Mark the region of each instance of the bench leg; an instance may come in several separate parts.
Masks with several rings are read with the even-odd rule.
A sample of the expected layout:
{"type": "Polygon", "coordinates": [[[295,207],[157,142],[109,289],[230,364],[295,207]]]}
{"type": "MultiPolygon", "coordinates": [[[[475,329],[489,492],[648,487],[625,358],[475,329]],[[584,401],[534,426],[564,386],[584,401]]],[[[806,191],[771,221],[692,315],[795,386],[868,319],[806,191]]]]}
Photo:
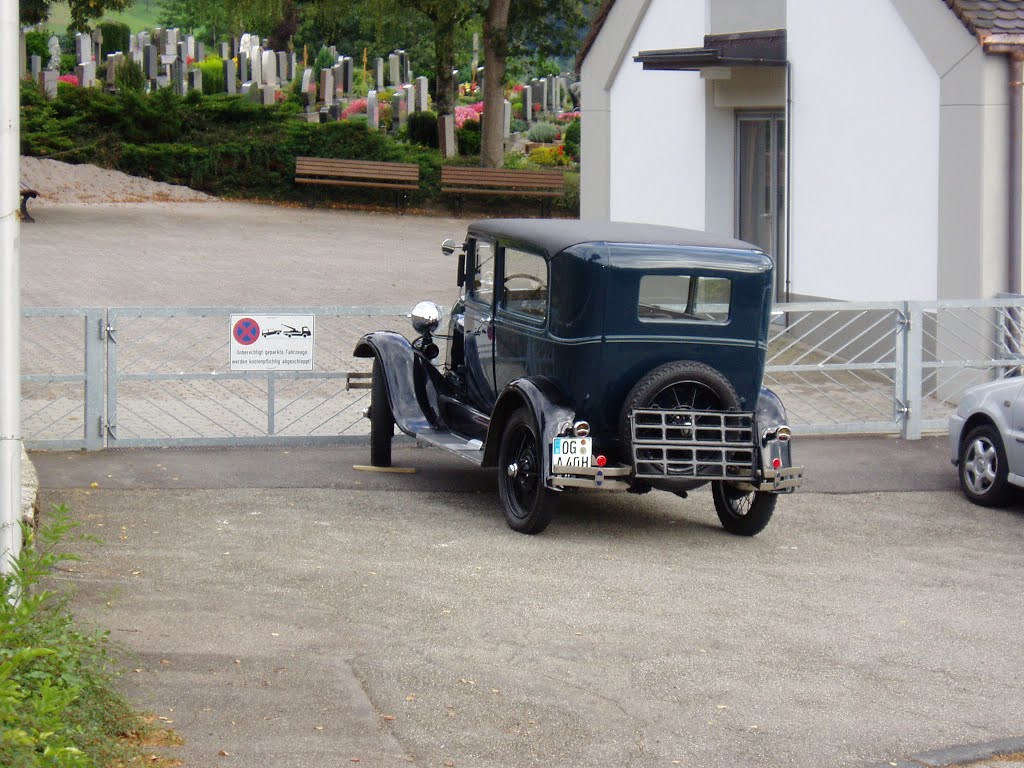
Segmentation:
{"type": "Polygon", "coordinates": [[[28,223],[34,223],[34,219],[30,215],[28,211],[27,206],[29,196],[22,196],[21,204],[20,208],[21,218],[22,221],[28,223]]]}

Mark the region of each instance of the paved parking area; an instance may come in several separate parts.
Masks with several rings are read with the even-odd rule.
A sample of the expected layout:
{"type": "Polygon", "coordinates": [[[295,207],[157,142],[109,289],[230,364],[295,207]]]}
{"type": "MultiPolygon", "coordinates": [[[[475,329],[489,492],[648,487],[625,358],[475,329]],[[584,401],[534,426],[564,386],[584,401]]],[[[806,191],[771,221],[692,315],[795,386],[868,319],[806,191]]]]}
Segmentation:
{"type": "Polygon", "coordinates": [[[172,721],[188,741],[181,751],[189,766],[410,765],[867,766],[936,747],[1019,735],[1024,706],[1019,577],[1024,561],[1024,516],[1020,510],[980,510],[961,499],[941,440],[924,441],[907,453],[897,441],[847,438],[840,453],[833,441],[808,441],[803,453],[818,486],[783,499],[767,531],[748,541],[721,532],[706,491],[682,500],[667,494],[580,493],[565,497],[551,529],[537,538],[514,534],[503,524],[492,475],[429,449],[401,448],[396,461],[418,469],[414,475],[366,474],[351,468],[365,461],[365,448],[108,452],[104,454],[47,454],[37,457],[45,503],[68,502],[87,532],[104,536],[66,576],[78,588],[77,607],[130,650],[127,688],[140,703],[172,721]],[[929,456],[941,462],[912,492],[885,490],[929,456]]]}

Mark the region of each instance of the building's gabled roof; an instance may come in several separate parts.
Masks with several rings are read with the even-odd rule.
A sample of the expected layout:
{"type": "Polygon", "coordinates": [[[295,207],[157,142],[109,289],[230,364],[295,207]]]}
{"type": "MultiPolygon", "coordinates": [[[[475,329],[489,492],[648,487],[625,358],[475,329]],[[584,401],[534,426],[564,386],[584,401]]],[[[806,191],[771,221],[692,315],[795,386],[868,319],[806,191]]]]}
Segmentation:
{"type": "MultiPolygon", "coordinates": [[[[983,45],[1003,44],[1024,45],[1024,0],[944,0],[945,3],[970,32],[983,45]]],[[[600,32],[616,0],[604,0],[593,21],[589,32],[576,59],[576,68],[578,72],[600,32]]]]}
{"type": "Polygon", "coordinates": [[[1010,37],[1024,38],[1024,0],[945,0],[947,5],[982,45],[995,39],[1010,37]]]}

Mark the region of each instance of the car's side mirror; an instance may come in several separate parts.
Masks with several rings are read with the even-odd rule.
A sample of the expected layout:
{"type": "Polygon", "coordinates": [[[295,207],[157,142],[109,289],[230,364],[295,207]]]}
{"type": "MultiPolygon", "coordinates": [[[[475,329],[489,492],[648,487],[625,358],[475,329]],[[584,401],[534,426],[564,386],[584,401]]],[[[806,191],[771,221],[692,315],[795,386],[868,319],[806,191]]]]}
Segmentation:
{"type": "Polygon", "coordinates": [[[448,238],[442,242],[441,247],[442,253],[447,256],[453,255],[459,246],[454,239],[448,238]]]}

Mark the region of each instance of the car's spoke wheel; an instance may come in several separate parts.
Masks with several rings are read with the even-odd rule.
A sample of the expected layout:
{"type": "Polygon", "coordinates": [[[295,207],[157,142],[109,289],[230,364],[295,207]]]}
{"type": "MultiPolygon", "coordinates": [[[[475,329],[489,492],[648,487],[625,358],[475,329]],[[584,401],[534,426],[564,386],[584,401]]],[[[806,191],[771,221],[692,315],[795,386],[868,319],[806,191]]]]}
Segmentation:
{"type": "Polygon", "coordinates": [[[716,511],[725,530],[736,535],[754,536],[766,527],[772,516],[777,502],[777,494],[762,492],[749,492],[738,489],[725,481],[717,481],[712,484],[712,493],[716,511]]]}
{"type": "Polygon", "coordinates": [[[372,466],[383,467],[391,467],[391,449],[395,424],[388,397],[384,371],[379,359],[375,359],[373,364],[372,373],[370,415],[370,458],[372,466]]]}
{"type": "Polygon", "coordinates": [[[961,486],[967,498],[974,503],[985,506],[997,505],[1004,502],[1008,491],[1007,479],[1008,469],[1005,451],[998,431],[989,423],[974,428],[966,435],[961,444],[959,459],[959,474],[961,486]]]}
{"type": "Polygon", "coordinates": [[[534,534],[543,531],[551,521],[550,491],[544,486],[543,471],[544,450],[537,425],[528,409],[522,408],[513,414],[507,423],[502,435],[499,453],[498,474],[499,493],[508,525],[515,530],[523,533],[534,534]]]}

